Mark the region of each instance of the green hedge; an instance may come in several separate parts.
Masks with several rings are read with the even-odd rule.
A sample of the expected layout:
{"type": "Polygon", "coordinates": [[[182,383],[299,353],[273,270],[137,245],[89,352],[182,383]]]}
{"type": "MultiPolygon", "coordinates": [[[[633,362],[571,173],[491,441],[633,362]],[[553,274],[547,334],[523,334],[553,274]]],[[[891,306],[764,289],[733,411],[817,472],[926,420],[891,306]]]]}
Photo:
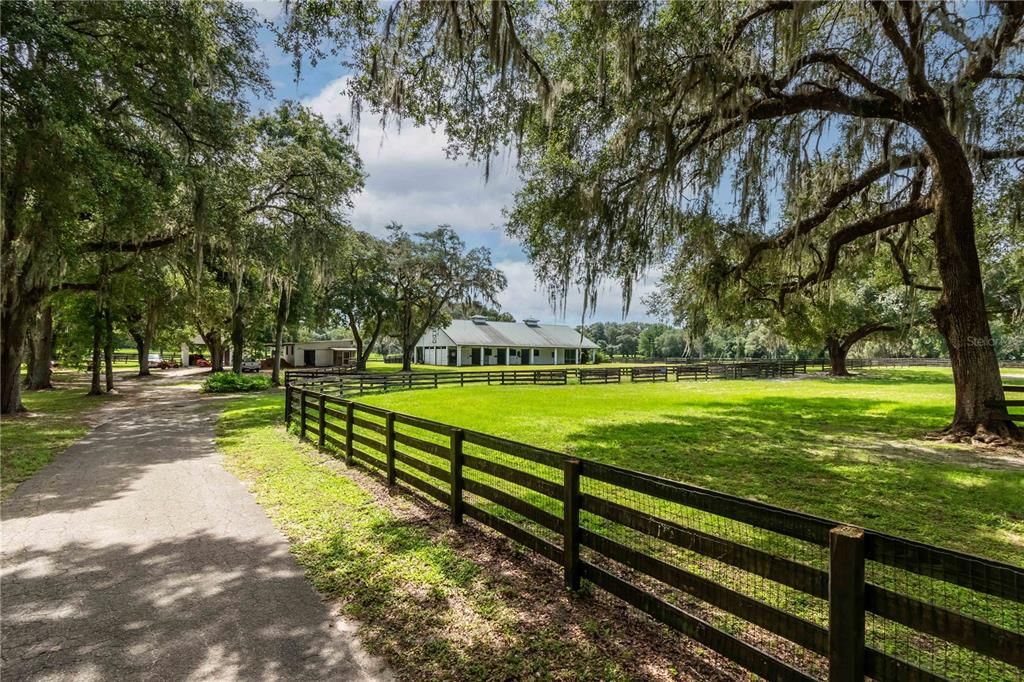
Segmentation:
{"type": "Polygon", "coordinates": [[[208,377],[203,383],[202,391],[209,393],[225,393],[259,391],[267,389],[272,385],[271,377],[259,374],[247,375],[241,375],[228,372],[218,372],[208,377]]]}

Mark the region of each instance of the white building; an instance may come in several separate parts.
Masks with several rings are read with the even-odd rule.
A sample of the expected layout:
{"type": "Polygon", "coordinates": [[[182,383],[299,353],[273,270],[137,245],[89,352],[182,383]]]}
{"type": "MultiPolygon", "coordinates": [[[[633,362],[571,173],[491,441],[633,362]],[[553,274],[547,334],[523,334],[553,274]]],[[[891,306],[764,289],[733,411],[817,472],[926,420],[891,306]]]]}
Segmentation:
{"type": "Polygon", "coordinates": [[[446,328],[430,330],[417,342],[415,360],[419,364],[454,366],[503,365],[537,365],[578,364],[594,360],[597,344],[569,326],[541,324],[535,319],[528,319],[518,323],[489,321],[480,315],[467,320],[453,320],[446,328]]]}
{"type": "MultiPolygon", "coordinates": [[[[316,367],[347,366],[355,363],[355,356],[356,350],[353,340],[329,340],[298,342],[286,342],[282,344],[282,361],[293,367],[316,367]]],[[[273,358],[274,344],[266,344],[268,358],[273,358]]]]}

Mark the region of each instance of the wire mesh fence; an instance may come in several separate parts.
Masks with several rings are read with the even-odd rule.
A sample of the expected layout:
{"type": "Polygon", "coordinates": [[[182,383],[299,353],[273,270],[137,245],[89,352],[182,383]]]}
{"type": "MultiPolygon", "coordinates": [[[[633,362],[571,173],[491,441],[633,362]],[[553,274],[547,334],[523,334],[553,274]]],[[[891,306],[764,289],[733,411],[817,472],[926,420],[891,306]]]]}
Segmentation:
{"type": "Polygon", "coordinates": [[[1024,680],[1024,569],[856,528],[859,574],[835,551],[836,522],[596,462],[582,461],[521,443],[359,403],[292,385],[287,390],[286,419],[298,434],[377,471],[391,483],[402,483],[447,505],[457,523],[465,514],[549,559],[564,565],[567,585],[576,585],[581,576],[764,677],[783,679],[826,679],[838,670],[875,679],[1024,680]],[[830,634],[847,627],[864,639],[852,663],[830,634]],[[838,575],[855,576],[854,588],[839,589],[838,575]]]}

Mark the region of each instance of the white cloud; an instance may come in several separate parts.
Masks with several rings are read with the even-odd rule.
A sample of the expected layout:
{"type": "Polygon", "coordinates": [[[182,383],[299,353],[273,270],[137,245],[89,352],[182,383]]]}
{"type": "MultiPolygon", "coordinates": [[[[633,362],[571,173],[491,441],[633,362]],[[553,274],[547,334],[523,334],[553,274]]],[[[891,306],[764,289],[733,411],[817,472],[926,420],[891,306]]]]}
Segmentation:
{"type": "Polygon", "coordinates": [[[240,3],[247,8],[254,9],[262,19],[273,20],[280,16],[284,8],[284,3],[280,0],[244,0],[240,3]]]}
{"type": "MultiPolygon", "coordinates": [[[[358,227],[377,232],[393,220],[414,231],[446,223],[462,233],[486,231],[503,225],[502,208],[510,203],[519,181],[513,169],[500,162],[494,165],[489,181],[485,182],[482,167],[447,157],[444,150],[447,140],[443,130],[434,131],[405,122],[400,129],[392,125],[382,130],[379,118],[365,111],[357,126],[358,149],[368,174],[365,191],[355,199],[354,222],[358,227]]],[[[352,125],[350,99],[344,92],[349,78],[342,77],[327,84],[319,94],[304,103],[327,118],[339,118],[352,125]]]]}
{"type": "MultiPolygon", "coordinates": [[[[376,233],[381,233],[386,224],[396,221],[412,231],[448,223],[465,238],[471,235],[506,247],[512,242],[504,235],[502,209],[510,204],[519,185],[518,177],[508,158],[492,165],[490,181],[485,183],[481,167],[448,158],[444,151],[447,139],[443,131],[414,126],[407,122],[398,130],[392,127],[382,131],[379,119],[365,111],[358,124],[358,149],[368,175],[365,189],[354,201],[353,222],[359,228],[376,233]],[[498,235],[484,234],[496,230],[498,235]]],[[[496,265],[505,272],[510,286],[498,297],[502,309],[521,319],[532,316],[547,322],[579,323],[583,309],[582,294],[574,290],[567,298],[564,316],[552,309],[547,293],[540,288],[530,264],[524,258],[500,260],[496,265]]],[[[352,125],[350,100],[344,93],[349,78],[342,77],[327,84],[320,93],[303,103],[328,119],[339,118],[352,125]]],[[[608,283],[599,293],[596,313],[587,319],[618,320],[622,318],[622,289],[617,283],[608,283]]],[[[649,320],[640,300],[643,295],[654,290],[657,276],[653,274],[634,288],[628,320],[649,320]]]]}
{"type": "MultiPolygon", "coordinates": [[[[579,290],[571,290],[566,298],[565,315],[561,315],[561,310],[553,310],[547,293],[538,282],[530,264],[526,261],[506,260],[496,264],[506,275],[509,285],[498,297],[502,310],[509,312],[519,320],[529,317],[534,317],[544,322],[574,324],[580,323],[583,310],[583,296],[579,290]]],[[[617,321],[622,319],[622,286],[616,282],[607,282],[599,290],[595,315],[588,315],[586,320],[617,321]]],[[[652,320],[641,302],[641,298],[657,289],[657,272],[652,274],[634,285],[629,313],[626,319],[647,321],[652,320]]]]}

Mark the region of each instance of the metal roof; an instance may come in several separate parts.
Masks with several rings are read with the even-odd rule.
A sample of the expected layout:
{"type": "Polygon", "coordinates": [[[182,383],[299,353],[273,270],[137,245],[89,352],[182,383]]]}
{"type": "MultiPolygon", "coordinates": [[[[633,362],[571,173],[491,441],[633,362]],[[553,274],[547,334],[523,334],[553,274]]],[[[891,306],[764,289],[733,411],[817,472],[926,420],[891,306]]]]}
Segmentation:
{"type": "MultiPolygon", "coordinates": [[[[495,322],[491,321],[477,322],[470,320],[454,320],[441,331],[448,336],[455,345],[470,346],[532,348],[571,348],[595,349],[599,346],[568,325],[552,325],[546,324],[528,325],[522,322],[495,322]]],[[[435,345],[431,342],[432,332],[428,331],[417,345],[435,345]]]]}

